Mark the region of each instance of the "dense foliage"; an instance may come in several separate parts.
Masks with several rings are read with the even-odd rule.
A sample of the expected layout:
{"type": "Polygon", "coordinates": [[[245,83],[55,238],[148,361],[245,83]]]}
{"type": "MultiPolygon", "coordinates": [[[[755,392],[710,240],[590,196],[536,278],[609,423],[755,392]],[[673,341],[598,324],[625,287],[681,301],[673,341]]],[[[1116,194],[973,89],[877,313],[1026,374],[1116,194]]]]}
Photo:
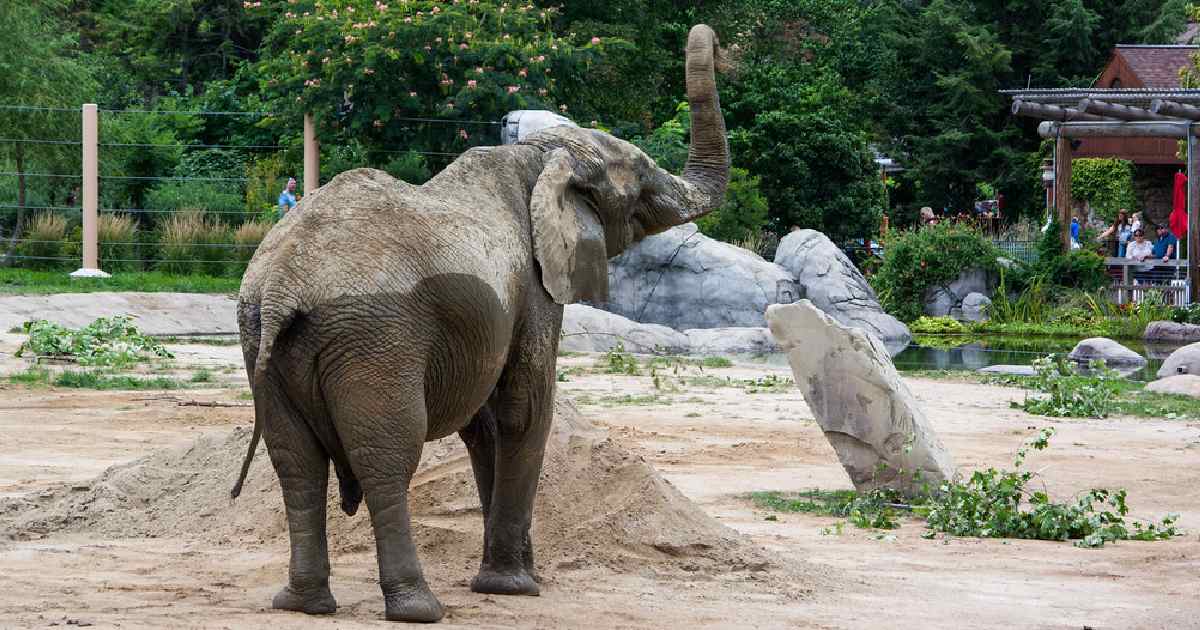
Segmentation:
{"type": "Polygon", "coordinates": [[[1113,158],[1083,158],[1072,161],[1071,185],[1072,197],[1080,201],[1086,201],[1093,210],[1098,212],[1101,217],[1110,220],[1114,219],[1118,210],[1125,209],[1131,213],[1136,207],[1133,182],[1134,174],[1134,166],[1131,161],[1113,158]]]}
{"type": "Polygon", "coordinates": [[[975,268],[996,271],[1000,254],[991,241],[976,230],[968,226],[943,223],[912,231],[889,234],[883,264],[871,280],[885,309],[904,321],[912,321],[921,316],[928,289],[951,282],[962,272],[975,268]]]}
{"type": "MultiPolygon", "coordinates": [[[[381,167],[408,181],[425,181],[467,147],[498,142],[496,121],[512,108],[548,108],[638,143],[676,171],[687,132],[676,107],[684,91],[682,49],[690,25],[706,21],[718,31],[728,69],[719,80],[735,169],[730,202],[701,225],[719,239],[765,242],[795,226],[822,230],[840,243],[876,237],[882,214],[904,227],[922,205],[961,211],[981,196],[1004,195],[1007,215],[1041,216],[1038,141],[1030,124],[1010,117],[1002,87],[1058,87],[1085,84],[1095,77],[1116,42],[1169,43],[1186,28],[1188,7],[1184,0],[984,0],[869,0],[632,0],[511,3],[503,0],[95,0],[34,0],[0,5],[6,37],[0,44],[0,103],[74,108],[88,100],[116,109],[146,109],[164,114],[104,114],[102,175],[119,177],[102,186],[102,206],[152,210],[136,217],[141,235],[161,232],[157,219],[166,211],[206,210],[230,230],[265,217],[287,176],[300,172],[300,113],[315,113],[323,146],[322,180],[353,166],[381,167]],[[884,185],[874,160],[881,151],[905,168],[884,185]],[[223,180],[172,185],[154,177],[219,177],[223,180]],[[200,117],[176,112],[243,112],[253,115],[200,117]]],[[[72,180],[0,177],[0,204],[19,207],[0,216],[5,235],[20,234],[29,218],[26,206],[66,206],[72,199],[72,180]]],[[[76,146],[0,142],[0,171],[76,172],[76,146]]],[[[79,132],[75,113],[0,111],[0,139],[74,139],[79,132]]],[[[1128,197],[1115,166],[1092,172],[1086,164],[1076,169],[1077,190],[1105,212],[1128,197]]],[[[68,213],[68,234],[78,225],[68,213]]]]}
{"type": "Polygon", "coordinates": [[[18,349],[16,357],[28,352],[38,356],[73,359],[81,365],[114,366],[126,366],[148,358],[158,357],[169,358],[173,356],[163,345],[141,333],[136,327],[129,316],[120,315],[112,317],[103,317],[76,331],[45,320],[26,322],[22,327],[28,338],[18,349]]]}

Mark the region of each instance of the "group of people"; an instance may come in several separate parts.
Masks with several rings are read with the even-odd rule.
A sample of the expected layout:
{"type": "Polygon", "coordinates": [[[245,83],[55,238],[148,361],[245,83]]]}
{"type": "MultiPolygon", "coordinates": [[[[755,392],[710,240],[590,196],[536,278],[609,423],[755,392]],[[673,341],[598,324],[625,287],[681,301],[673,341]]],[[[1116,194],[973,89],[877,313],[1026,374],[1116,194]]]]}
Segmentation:
{"type": "MultiPolygon", "coordinates": [[[[1158,225],[1156,229],[1156,239],[1152,242],[1148,240],[1140,211],[1131,215],[1123,208],[1118,212],[1113,224],[1098,236],[1097,241],[1108,241],[1114,244],[1114,254],[1119,257],[1140,262],[1157,259],[1167,263],[1177,252],[1178,240],[1170,231],[1166,225],[1158,225]]],[[[1072,237],[1078,241],[1078,221],[1073,218],[1072,237]]]]}
{"type": "Polygon", "coordinates": [[[993,234],[999,231],[1002,221],[1001,209],[996,201],[977,202],[973,212],[961,211],[956,213],[949,209],[944,208],[940,214],[935,212],[930,206],[922,207],[919,212],[920,226],[935,225],[945,222],[960,224],[969,224],[988,234],[993,234]]]}

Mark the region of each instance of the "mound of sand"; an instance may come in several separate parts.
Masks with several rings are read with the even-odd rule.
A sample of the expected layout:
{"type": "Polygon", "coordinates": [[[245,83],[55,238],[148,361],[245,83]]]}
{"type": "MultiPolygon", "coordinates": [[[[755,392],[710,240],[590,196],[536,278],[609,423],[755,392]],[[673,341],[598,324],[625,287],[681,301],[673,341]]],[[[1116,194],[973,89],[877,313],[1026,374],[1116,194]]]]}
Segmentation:
{"type": "MultiPolygon", "coordinates": [[[[670,570],[713,572],[762,569],[769,565],[762,550],[737,533],[715,521],[675,489],[641,458],[634,456],[583,419],[569,402],[558,402],[535,509],[533,538],[539,566],[569,569],[600,566],[619,571],[670,570]]],[[[84,531],[112,537],[188,537],[222,545],[279,544],[288,535],[281,494],[265,449],[260,449],[239,500],[228,497],[249,437],[249,428],[240,428],[223,438],[204,437],[185,447],[162,450],[130,463],[110,468],[89,484],[77,484],[0,507],[0,514],[12,539],[65,531],[84,531]]],[[[465,572],[477,567],[482,545],[482,518],[466,451],[456,436],[427,444],[409,496],[416,542],[424,563],[453,566],[465,572]]],[[[337,552],[367,551],[375,546],[365,504],[355,517],[344,516],[338,508],[336,485],[331,478],[329,533],[331,549],[337,552]]]]}

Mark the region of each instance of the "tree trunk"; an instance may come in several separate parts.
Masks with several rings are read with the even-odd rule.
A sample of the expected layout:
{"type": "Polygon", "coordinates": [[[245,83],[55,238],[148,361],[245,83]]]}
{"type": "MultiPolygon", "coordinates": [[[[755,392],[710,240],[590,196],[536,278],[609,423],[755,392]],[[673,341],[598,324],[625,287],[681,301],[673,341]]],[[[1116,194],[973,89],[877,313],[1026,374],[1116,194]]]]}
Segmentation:
{"type": "Polygon", "coordinates": [[[14,262],[13,258],[18,240],[21,236],[26,222],[26,182],[24,166],[23,144],[18,141],[15,145],[15,164],[17,172],[17,215],[15,225],[5,257],[6,266],[12,266],[14,262]]]}

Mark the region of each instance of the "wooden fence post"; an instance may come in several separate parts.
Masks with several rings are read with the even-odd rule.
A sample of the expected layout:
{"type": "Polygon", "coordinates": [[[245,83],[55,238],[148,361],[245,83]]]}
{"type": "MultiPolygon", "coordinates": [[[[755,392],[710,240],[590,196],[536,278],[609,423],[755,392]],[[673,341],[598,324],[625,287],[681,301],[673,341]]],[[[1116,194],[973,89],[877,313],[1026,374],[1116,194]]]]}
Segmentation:
{"type": "Polygon", "coordinates": [[[82,217],[82,267],[69,275],[75,278],[106,278],[111,276],[99,269],[98,234],[98,131],[99,121],[97,104],[83,104],[82,109],[82,135],[81,139],[82,151],[81,205],[82,217]]]}
{"type": "Polygon", "coordinates": [[[316,136],[314,119],[311,113],[305,113],[303,120],[303,182],[304,186],[303,195],[309,195],[319,187],[319,142],[316,136]]]}
{"type": "MultiPolygon", "coordinates": [[[[1194,249],[1200,245],[1200,223],[1197,219],[1197,214],[1200,214],[1200,170],[1196,166],[1200,160],[1200,143],[1191,125],[1188,125],[1187,148],[1188,172],[1187,203],[1188,227],[1186,237],[1187,247],[1187,275],[1189,286],[1189,303],[1195,303],[1200,301],[1200,254],[1194,249]]],[[[1175,248],[1180,249],[1181,244],[1177,243],[1175,248]]]]}
{"type": "Polygon", "coordinates": [[[1064,252],[1070,253],[1071,249],[1071,190],[1072,156],[1071,139],[1059,135],[1056,141],[1055,201],[1059,219],[1064,252]]]}

